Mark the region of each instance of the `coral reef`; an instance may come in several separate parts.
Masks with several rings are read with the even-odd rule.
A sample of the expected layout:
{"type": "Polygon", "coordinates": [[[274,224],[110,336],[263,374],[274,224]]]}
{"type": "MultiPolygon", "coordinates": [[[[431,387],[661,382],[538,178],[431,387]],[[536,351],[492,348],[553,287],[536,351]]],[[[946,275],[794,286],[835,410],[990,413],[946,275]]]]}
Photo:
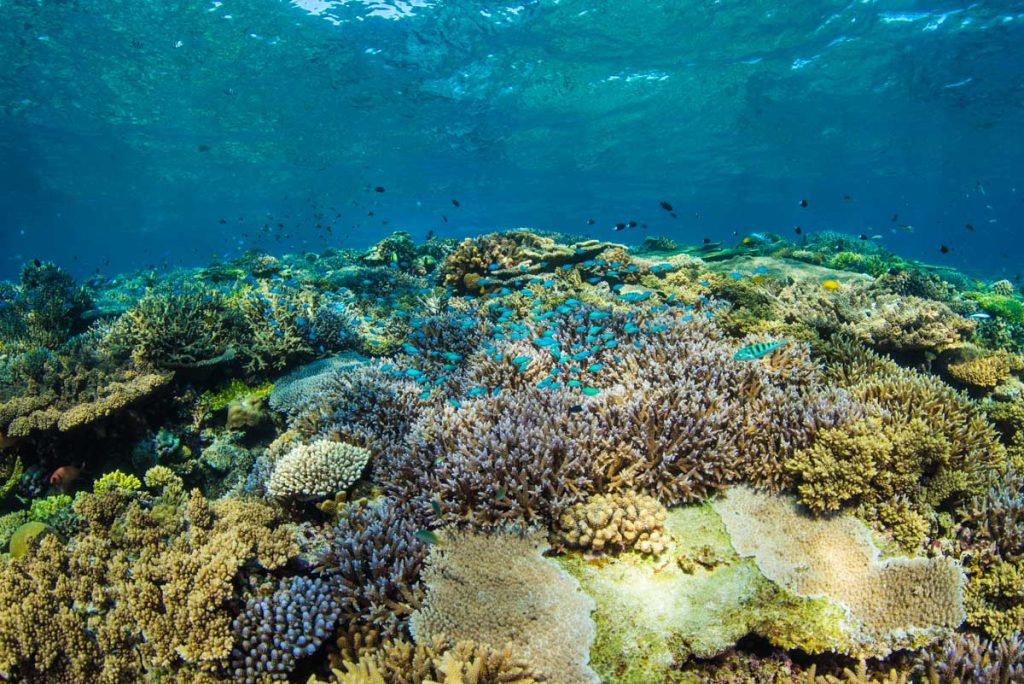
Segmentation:
{"type": "Polygon", "coordinates": [[[997,684],[1024,681],[1024,647],[1018,635],[993,642],[982,639],[973,634],[955,634],[932,648],[926,650],[919,659],[918,669],[934,684],[997,684]]]}
{"type": "Polygon", "coordinates": [[[442,543],[432,547],[422,574],[426,592],[423,604],[411,617],[411,630],[417,644],[430,644],[434,639],[469,640],[496,647],[508,644],[556,683],[595,682],[599,680],[586,663],[595,628],[590,617],[594,601],[578,590],[578,583],[541,554],[548,548],[542,534],[517,532],[509,530],[486,534],[444,530],[442,543]]]}

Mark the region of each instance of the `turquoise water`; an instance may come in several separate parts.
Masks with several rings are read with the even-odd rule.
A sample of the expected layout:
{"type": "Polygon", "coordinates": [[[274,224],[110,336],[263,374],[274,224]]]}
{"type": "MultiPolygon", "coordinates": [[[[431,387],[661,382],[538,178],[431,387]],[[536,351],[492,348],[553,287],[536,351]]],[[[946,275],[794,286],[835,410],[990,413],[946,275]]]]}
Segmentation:
{"type": "Polygon", "coordinates": [[[455,237],[520,225],[639,242],[641,237],[613,231],[618,222],[647,223],[647,232],[693,243],[766,229],[790,237],[796,226],[876,235],[894,251],[993,275],[1014,275],[1024,197],[1024,3],[886,2],[381,2],[331,1],[165,2],[7,0],[0,5],[0,154],[1,276],[11,277],[30,257],[52,259],[79,275],[165,263],[194,265],[253,246],[276,253],[329,246],[366,246],[393,229],[455,237]],[[670,201],[678,219],[658,207],[670,201]]]}

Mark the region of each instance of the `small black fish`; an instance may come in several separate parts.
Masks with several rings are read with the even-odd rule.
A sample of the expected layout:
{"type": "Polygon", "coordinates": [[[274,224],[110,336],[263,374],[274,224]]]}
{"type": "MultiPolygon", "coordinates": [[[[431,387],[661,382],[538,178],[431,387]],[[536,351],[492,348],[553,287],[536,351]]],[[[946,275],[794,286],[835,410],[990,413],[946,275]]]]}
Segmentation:
{"type": "Polygon", "coordinates": [[[219,221],[220,224],[226,224],[228,220],[221,218],[219,221]]]}
{"type": "Polygon", "coordinates": [[[976,229],[975,228],[972,224],[968,223],[965,224],[965,229],[972,232],[976,229]]]}
{"type": "Polygon", "coordinates": [[[660,201],[660,205],[664,210],[669,212],[673,212],[673,207],[669,202],[665,201],[660,201]]]}
{"type": "Polygon", "coordinates": [[[801,199],[799,203],[799,207],[806,208],[808,205],[808,201],[805,199],[801,199]]]}
{"type": "Polygon", "coordinates": [[[711,243],[711,239],[708,237],[704,237],[703,240],[703,244],[709,244],[711,243]]]}
{"type": "Polygon", "coordinates": [[[211,149],[209,145],[205,144],[198,144],[197,148],[199,152],[207,152],[211,149]]]}
{"type": "Polygon", "coordinates": [[[947,245],[943,244],[940,247],[940,253],[945,254],[949,253],[950,249],[947,245]]]}
{"type": "Polygon", "coordinates": [[[587,225],[593,225],[595,222],[596,221],[592,218],[588,218],[586,222],[587,225]]]}
{"type": "Polygon", "coordinates": [[[635,221],[632,221],[632,220],[628,222],[628,227],[630,228],[634,228],[639,224],[635,221]]]}
{"type": "Polygon", "coordinates": [[[378,193],[384,193],[386,189],[382,186],[375,186],[374,191],[378,193]]]}
{"type": "Polygon", "coordinates": [[[801,235],[803,231],[801,226],[796,226],[794,230],[797,235],[801,235]]]}
{"type": "Polygon", "coordinates": [[[678,216],[676,212],[672,211],[671,213],[670,211],[670,216],[673,218],[678,218],[678,216]]]}
{"type": "Polygon", "coordinates": [[[842,198],[846,201],[848,201],[852,200],[852,196],[848,194],[844,194],[842,198]]]}
{"type": "Polygon", "coordinates": [[[443,222],[447,224],[448,223],[448,219],[446,215],[442,215],[442,218],[443,222]]]}
{"type": "Polygon", "coordinates": [[[899,217],[898,213],[894,213],[891,217],[891,222],[894,223],[898,221],[899,217]]]}
{"type": "Polygon", "coordinates": [[[568,409],[570,413],[579,413],[583,411],[583,407],[581,404],[577,404],[572,406],[568,409]]]}
{"type": "Polygon", "coordinates": [[[620,231],[626,228],[626,224],[622,223],[616,223],[613,230],[620,231]]]}
{"type": "Polygon", "coordinates": [[[374,216],[374,212],[372,211],[368,211],[368,216],[374,216]]]}
{"type": "Polygon", "coordinates": [[[870,237],[865,234],[860,234],[859,237],[860,240],[868,240],[869,238],[870,237]]]}
{"type": "Polygon", "coordinates": [[[452,199],[451,202],[453,206],[457,208],[460,207],[460,203],[458,199],[452,199]]]}

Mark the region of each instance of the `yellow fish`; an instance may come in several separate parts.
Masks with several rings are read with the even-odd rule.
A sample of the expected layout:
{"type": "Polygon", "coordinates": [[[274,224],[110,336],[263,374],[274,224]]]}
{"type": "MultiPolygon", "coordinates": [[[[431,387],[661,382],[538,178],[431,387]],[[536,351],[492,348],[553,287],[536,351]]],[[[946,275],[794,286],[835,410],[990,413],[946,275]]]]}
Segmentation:
{"type": "Polygon", "coordinates": [[[822,281],[821,286],[826,290],[830,291],[834,291],[839,290],[841,286],[840,282],[834,279],[829,279],[822,281]]]}

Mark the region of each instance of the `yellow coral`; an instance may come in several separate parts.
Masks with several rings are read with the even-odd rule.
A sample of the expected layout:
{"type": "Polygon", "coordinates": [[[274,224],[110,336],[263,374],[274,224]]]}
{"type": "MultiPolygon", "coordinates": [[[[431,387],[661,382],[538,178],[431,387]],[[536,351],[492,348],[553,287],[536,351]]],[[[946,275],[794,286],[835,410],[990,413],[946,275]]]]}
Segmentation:
{"type": "Polygon", "coordinates": [[[94,484],[93,490],[94,494],[101,495],[109,491],[117,489],[122,489],[128,491],[137,491],[141,488],[142,484],[137,477],[131,474],[127,474],[119,470],[103,474],[94,484]]]}
{"type": "Polygon", "coordinates": [[[993,388],[1007,379],[1014,373],[1024,369],[1024,361],[1019,355],[1011,354],[1002,349],[994,353],[976,356],[948,364],[947,371],[954,380],[964,385],[982,388],[993,388]]]}
{"type": "Polygon", "coordinates": [[[600,495],[593,496],[584,503],[574,505],[564,512],[559,518],[556,536],[561,543],[571,548],[587,548],[597,552],[633,548],[645,554],[658,554],[664,550],[667,540],[662,530],[667,512],[654,498],[632,492],[622,494],[600,495]]]}

